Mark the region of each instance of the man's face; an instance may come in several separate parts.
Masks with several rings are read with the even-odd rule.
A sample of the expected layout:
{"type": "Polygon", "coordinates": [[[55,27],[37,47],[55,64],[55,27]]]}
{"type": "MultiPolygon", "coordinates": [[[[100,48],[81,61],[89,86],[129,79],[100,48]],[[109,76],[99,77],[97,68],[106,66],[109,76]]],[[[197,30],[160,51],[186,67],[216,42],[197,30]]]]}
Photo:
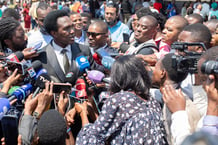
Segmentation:
{"type": "Polygon", "coordinates": [[[105,19],[106,21],[110,26],[115,24],[117,17],[116,12],[116,8],[112,7],[106,7],[105,10],[105,19]]]}
{"type": "Polygon", "coordinates": [[[153,25],[149,19],[147,18],[142,17],[138,22],[136,28],[136,29],[134,33],[135,39],[138,41],[136,42],[142,43],[147,41],[153,38],[154,35],[156,30],[155,29],[153,25]]]}
{"type": "MultiPolygon", "coordinates": [[[[178,41],[181,42],[187,42],[191,43],[192,42],[197,42],[193,39],[195,38],[191,38],[194,36],[191,36],[191,32],[187,31],[183,31],[179,34],[178,39],[178,41]]],[[[203,52],[203,48],[199,46],[188,46],[188,51],[199,52],[199,53],[203,52]]]]}
{"type": "Polygon", "coordinates": [[[46,10],[45,10],[38,8],[37,11],[37,16],[36,21],[40,28],[43,27],[43,22],[45,18],[48,14],[50,12],[51,12],[52,9],[50,7],[46,10]]]}
{"type": "Polygon", "coordinates": [[[137,27],[136,27],[138,22],[138,18],[136,14],[133,15],[132,26],[133,30],[136,31],[137,27]]]}
{"type": "Polygon", "coordinates": [[[55,42],[56,42],[63,47],[65,47],[70,44],[73,44],[74,42],[74,33],[73,24],[71,20],[68,16],[63,16],[65,17],[61,17],[57,19],[57,23],[58,29],[56,33],[56,31],[52,31],[52,33],[51,33],[54,38],[55,42]]]}
{"type": "Polygon", "coordinates": [[[82,18],[83,30],[87,31],[88,27],[89,27],[90,23],[89,19],[86,17],[80,17],[82,18]]]}
{"type": "Polygon", "coordinates": [[[178,26],[175,24],[179,23],[171,19],[170,19],[165,23],[164,30],[162,32],[162,41],[168,44],[169,45],[170,45],[174,42],[176,41],[180,31],[179,30],[176,26],[178,26]]]}
{"type": "Polygon", "coordinates": [[[74,27],[75,30],[81,31],[83,27],[82,20],[80,14],[74,14],[70,16],[71,21],[72,20],[74,27]]]}
{"type": "Polygon", "coordinates": [[[107,38],[107,32],[105,32],[100,28],[95,25],[90,25],[87,32],[87,35],[89,39],[89,46],[95,49],[97,49],[104,46],[105,44],[106,46],[107,38]]]}
{"type": "Polygon", "coordinates": [[[161,83],[161,75],[163,71],[161,67],[161,60],[160,60],[155,64],[155,68],[153,69],[152,82],[153,85],[160,87],[161,83]]]}
{"type": "Polygon", "coordinates": [[[26,46],[25,33],[21,25],[16,28],[11,40],[11,44],[12,48],[10,49],[13,49],[15,51],[22,51],[26,46]]]}

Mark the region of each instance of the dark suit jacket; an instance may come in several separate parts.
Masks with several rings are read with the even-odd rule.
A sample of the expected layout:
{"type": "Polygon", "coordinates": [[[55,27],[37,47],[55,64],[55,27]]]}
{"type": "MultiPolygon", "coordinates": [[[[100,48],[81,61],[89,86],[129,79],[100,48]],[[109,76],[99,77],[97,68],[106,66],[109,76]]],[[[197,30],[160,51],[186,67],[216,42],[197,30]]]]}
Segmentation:
{"type": "MultiPolygon", "coordinates": [[[[38,57],[34,58],[34,60],[39,60],[42,62],[43,68],[45,68],[48,72],[48,74],[54,82],[60,82],[62,83],[66,81],[66,79],[65,75],[60,66],[55,53],[53,49],[53,47],[50,42],[50,44],[49,44],[43,48],[38,57]]],[[[82,72],[80,72],[75,60],[78,56],[85,55],[83,56],[88,56],[88,59],[91,66],[92,67],[94,61],[90,52],[90,50],[87,46],[76,43],[72,44],[71,47],[72,59],[71,61],[70,72],[73,72],[74,78],[75,76],[75,81],[81,74],[82,76],[82,72]]]]}

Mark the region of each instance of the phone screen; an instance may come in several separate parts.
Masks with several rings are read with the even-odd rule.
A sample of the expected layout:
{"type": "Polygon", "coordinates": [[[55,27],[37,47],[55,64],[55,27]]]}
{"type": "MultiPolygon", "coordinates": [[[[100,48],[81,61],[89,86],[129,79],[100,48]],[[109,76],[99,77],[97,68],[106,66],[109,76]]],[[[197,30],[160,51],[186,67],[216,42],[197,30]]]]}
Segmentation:
{"type": "Polygon", "coordinates": [[[53,93],[62,93],[60,92],[65,91],[66,93],[70,93],[71,91],[72,85],[67,83],[54,83],[53,88],[53,93]]]}
{"type": "Polygon", "coordinates": [[[33,50],[38,51],[38,49],[42,46],[43,42],[41,42],[37,44],[33,47],[33,50]]]}
{"type": "Polygon", "coordinates": [[[18,130],[18,119],[12,116],[4,116],[1,121],[2,128],[3,134],[5,138],[5,144],[8,145],[15,145],[17,144],[18,130]]]}
{"type": "Polygon", "coordinates": [[[21,63],[11,62],[7,62],[8,71],[9,70],[13,72],[16,68],[18,69],[18,73],[21,74],[23,74],[24,76],[23,65],[21,63]]]}
{"type": "Polygon", "coordinates": [[[129,45],[129,35],[125,33],[123,33],[123,39],[125,43],[126,41],[129,45]]]}

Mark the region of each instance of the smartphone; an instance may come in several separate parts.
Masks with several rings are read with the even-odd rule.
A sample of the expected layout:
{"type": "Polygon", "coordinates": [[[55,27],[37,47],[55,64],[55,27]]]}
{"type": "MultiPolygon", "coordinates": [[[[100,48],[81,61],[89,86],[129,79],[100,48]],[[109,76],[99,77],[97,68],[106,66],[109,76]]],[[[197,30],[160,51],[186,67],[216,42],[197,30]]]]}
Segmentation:
{"type": "Polygon", "coordinates": [[[67,92],[65,93],[70,93],[71,91],[72,85],[68,83],[53,83],[53,93],[61,93],[63,91],[67,92]]]}
{"type": "Polygon", "coordinates": [[[129,45],[129,34],[125,33],[123,33],[123,39],[125,43],[126,41],[129,45]]]}
{"type": "Polygon", "coordinates": [[[18,69],[18,73],[24,75],[25,73],[23,64],[21,63],[9,61],[7,61],[7,66],[8,70],[12,71],[12,72],[17,68],[18,69]]]}
{"type": "Polygon", "coordinates": [[[18,126],[19,118],[17,116],[13,115],[5,115],[7,116],[3,116],[1,120],[1,123],[3,135],[5,138],[5,144],[8,145],[17,145],[18,130],[18,126]]]}
{"type": "Polygon", "coordinates": [[[39,52],[41,50],[38,48],[42,48],[41,47],[43,43],[44,42],[40,42],[38,43],[33,47],[33,51],[39,52]]]}

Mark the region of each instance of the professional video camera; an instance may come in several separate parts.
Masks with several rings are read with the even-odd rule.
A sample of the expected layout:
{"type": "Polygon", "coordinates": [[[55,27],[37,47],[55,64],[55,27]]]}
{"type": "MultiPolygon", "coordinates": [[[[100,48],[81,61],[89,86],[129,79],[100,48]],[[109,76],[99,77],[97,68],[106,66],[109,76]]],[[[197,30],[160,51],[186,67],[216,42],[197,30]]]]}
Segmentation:
{"type": "Polygon", "coordinates": [[[204,43],[200,42],[189,43],[185,42],[176,42],[171,45],[172,49],[173,49],[177,50],[177,54],[173,55],[172,58],[172,66],[177,69],[178,72],[182,72],[197,73],[197,64],[199,59],[202,54],[202,53],[195,52],[191,51],[188,51],[188,47],[200,46],[201,47],[206,51],[206,47],[205,47],[204,43]]]}
{"type": "Polygon", "coordinates": [[[218,58],[216,61],[212,60],[209,60],[204,62],[201,67],[201,72],[205,74],[218,74],[218,58]]]}

